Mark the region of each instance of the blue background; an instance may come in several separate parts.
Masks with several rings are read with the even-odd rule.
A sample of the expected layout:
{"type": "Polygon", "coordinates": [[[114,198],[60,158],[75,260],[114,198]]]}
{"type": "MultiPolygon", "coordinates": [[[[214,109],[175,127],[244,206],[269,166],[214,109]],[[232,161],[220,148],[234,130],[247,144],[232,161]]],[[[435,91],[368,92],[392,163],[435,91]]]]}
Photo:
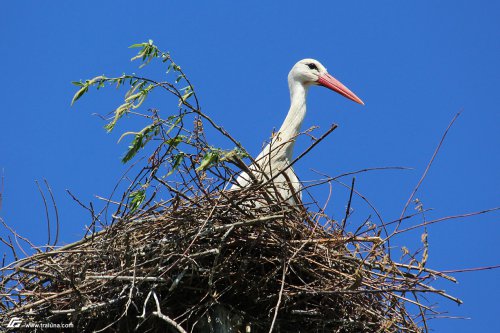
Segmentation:
{"type": "MultiPolygon", "coordinates": [[[[428,218],[475,211],[498,206],[500,197],[499,110],[497,99],[500,89],[500,3],[495,1],[337,1],[289,1],[270,4],[252,4],[233,1],[188,2],[162,1],[79,2],[57,1],[3,1],[0,10],[0,95],[0,165],[5,178],[1,216],[21,234],[40,244],[46,240],[45,213],[34,180],[47,178],[56,197],[62,223],[62,243],[72,242],[82,236],[85,224],[90,224],[89,214],[76,205],[64,190],[69,189],[84,202],[97,201],[93,195],[108,196],[125,167],[119,161],[128,144],[116,142],[122,127],[109,136],[102,128],[103,122],[91,113],[107,113],[117,105],[123,93],[108,89],[85,97],[72,108],[68,105],[76,89],[69,82],[105,73],[110,76],[137,71],[137,64],[128,61],[133,54],[126,46],[152,38],[161,48],[170,50],[174,58],[186,71],[196,88],[204,111],[236,137],[256,156],[273,128],[278,128],[288,109],[289,100],[286,76],[294,62],[306,57],[318,58],[338,78],[367,103],[362,107],[325,89],[311,88],[305,128],[319,124],[324,131],[334,121],[340,127],[294,168],[302,180],[318,178],[311,169],[334,175],[367,167],[395,165],[414,167],[411,171],[372,172],[358,176],[356,188],[370,199],[388,221],[397,217],[424,169],[444,130],[455,113],[463,110],[417,196],[427,208],[435,208],[428,218]]],[[[499,264],[498,240],[500,235],[499,214],[494,213],[463,220],[449,221],[429,227],[430,255],[428,267],[446,270],[499,264]]],[[[438,283],[434,285],[464,300],[461,307],[440,298],[438,309],[472,320],[435,320],[429,325],[438,332],[500,332],[498,313],[500,270],[457,274],[460,284],[438,283]]],[[[335,187],[331,204],[332,214],[342,214],[349,192],[339,187],[335,187]]],[[[402,236],[399,241],[415,249],[418,245],[421,231],[402,236]]],[[[366,213],[357,199],[353,219],[364,220],[366,213]]],[[[297,143],[297,151],[302,151],[310,143],[304,138],[297,143]]],[[[164,103],[166,112],[173,103],[164,103]]]]}

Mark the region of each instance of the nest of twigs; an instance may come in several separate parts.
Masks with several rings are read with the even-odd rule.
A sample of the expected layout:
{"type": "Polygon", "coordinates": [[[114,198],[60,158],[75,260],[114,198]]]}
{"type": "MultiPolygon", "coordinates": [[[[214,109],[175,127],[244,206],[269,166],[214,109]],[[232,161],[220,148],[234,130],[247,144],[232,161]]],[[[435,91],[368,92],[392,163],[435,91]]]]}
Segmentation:
{"type": "Polygon", "coordinates": [[[274,325],[277,332],[419,332],[424,313],[411,314],[407,307],[409,295],[427,292],[441,293],[424,282],[444,275],[415,265],[399,264],[391,259],[381,239],[377,235],[348,236],[334,220],[320,222],[324,217],[284,203],[263,207],[251,207],[240,200],[253,201],[260,191],[247,190],[222,193],[214,193],[199,200],[194,198],[177,207],[139,214],[80,241],[49,252],[42,252],[21,260],[5,269],[1,284],[4,295],[1,307],[6,319],[16,317],[29,321],[71,322],[81,333],[101,330],[118,332],[131,331],[182,331],[207,332],[216,331],[218,317],[225,316],[233,332],[262,332],[274,325]]]}
{"type": "MultiPolygon", "coordinates": [[[[128,162],[150,142],[158,143],[148,151],[147,163],[136,175],[123,177],[126,187],[120,199],[108,198],[106,207],[100,213],[87,206],[93,218],[86,236],[78,242],[60,247],[53,243],[39,248],[14,233],[15,237],[28,243],[35,251],[33,255],[18,256],[13,241],[0,238],[13,251],[13,262],[1,267],[0,304],[1,325],[17,331],[33,331],[26,323],[70,324],[76,332],[104,331],[115,332],[414,332],[428,331],[427,320],[438,314],[424,299],[429,293],[460,301],[429,285],[435,278],[454,279],[424,266],[428,256],[426,236],[422,238],[422,248],[415,253],[392,254],[389,242],[399,233],[416,227],[401,229],[402,222],[422,214],[424,210],[391,222],[380,220],[376,224],[369,218],[354,222],[349,213],[355,185],[350,186],[350,197],[345,214],[337,221],[327,215],[323,206],[289,200],[276,193],[273,178],[256,176],[254,185],[238,190],[226,190],[242,169],[252,175],[241,159],[247,156],[240,144],[210,118],[201,112],[194,90],[184,74],[167,53],[161,53],[150,43],[140,44],[143,60],[159,57],[178,73],[190,85],[182,92],[174,83],[160,82],[131,75],[112,78],[101,76],[76,84],[81,87],[74,100],[78,99],[92,86],[102,87],[108,83],[120,85],[130,81],[131,88],[107,127],[110,131],[122,115],[138,107],[153,88],[164,89],[179,99],[179,113],[164,120],[154,108],[139,116],[152,122],[139,132],[131,132],[134,138],[123,161],[128,162]],[[203,122],[234,144],[236,149],[228,151],[214,148],[206,142],[203,122]],[[111,223],[105,222],[109,205],[116,205],[111,223]],[[195,99],[194,105],[189,103],[188,98],[195,99]]],[[[310,147],[287,167],[292,165],[334,129],[334,125],[324,135],[313,141],[310,147]]],[[[334,183],[340,176],[321,180],[318,184],[334,183]]]]}

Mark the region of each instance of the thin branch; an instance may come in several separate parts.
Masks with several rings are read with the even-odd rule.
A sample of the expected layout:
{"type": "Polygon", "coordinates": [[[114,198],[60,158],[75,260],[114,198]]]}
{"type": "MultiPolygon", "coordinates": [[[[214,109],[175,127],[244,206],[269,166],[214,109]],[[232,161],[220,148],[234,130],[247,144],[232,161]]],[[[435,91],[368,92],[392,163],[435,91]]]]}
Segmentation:
{"type": "MultiPolygon", "coordinates": [[[[413,190],[404,207],[400,215],[401,220],[404,216],[409,205],[410,204],[419,188],[426,177],[428,172],[430,169],[434,160],[438,153],[445,139],[448,132],[458,117],[461,113],[462,112],[458,112],[453,118],[449,124],[445,131],[428,164],[426,168],[419,181],[413,190]]],[[[396,226],[396,230],[398,229],[396,226]]]]}

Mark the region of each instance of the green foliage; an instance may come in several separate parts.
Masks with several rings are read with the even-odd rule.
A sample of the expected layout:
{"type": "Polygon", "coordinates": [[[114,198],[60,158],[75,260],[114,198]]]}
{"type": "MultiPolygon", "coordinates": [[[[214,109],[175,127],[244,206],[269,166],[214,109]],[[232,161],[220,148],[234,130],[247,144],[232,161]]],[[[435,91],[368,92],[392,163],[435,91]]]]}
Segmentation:
{"type": "Polygon", "coordinates": [[[139,48],[141,49],[136,56],[130,59],[133,61],[139,59],[141,59],[143,63],[138,67],[141,68],[148,64],[155,58],[162,57],[166,62],[169,58],[168,53],[161,52],[158,48],[154,45],[152,40],[145,43],[134,44],[128,47],[131,48],[139,48]]]}
{"type": "Polygon", "coordinates": [[[234,148],[233,150],[227,151],[220,149],[211,147],[210,149],[204,156],[196,170],[199,171],[204,171],[222,162],[229,161],[237,157],[241,159],[249,157],[247,153],[238,148],[234,148]]]}
{"type": "Polygon", "coordinates": [[[179,167],[183,161],[186,154],[183,152],[181,152],[173,156],[173,161],[171,169],[167,174],[167,176],[173,175],[172,174],[176,171],[177,171],[179,167]]]}
{"type": "Polygon", "coordinates": [[[144,188],[140,188],[142,189],[133,192],[129,194],[129,198],[131,199],[128,205],[131,213],[137,210],[141,205],[144,201],[146,197],[146,192],[144,188]]]}
{"type": "MultiPolygon", "coordinates": [[[[88,80],[71,82],[78,88],[71,102],[71,106],[88,92],[92,87],[98,89],[108,86],[127,89],[122,101],[113,111],[108,118],[104,127],[108,133],[113,131],[122,118],[136,116],[147,120],[148,124],[139,130],[125,131],[121,136],[118,142],[131,136],[132,138],[122,159],[122,163],[128,163],[143,151],[150,142],[156,142],[148,150],[151,154],[141,172],[132,181],[125,194],[129,199],[127,206],[130,214],[145,205],[146,195],[146,189],[155,181],[159,182],[175,173],[179,175],[192,173],[203,173],[209,169],[237,157],[242,158],[247,156],[236,141],[232,141],[239,147],[229,151],[209,146],[204,137],[201,118],[208,119],[211,125],[227,136],[224,131],[201,112],[194,88],[178,64],[173,61],[169,53],[162,51],[150,40],[143,43],[134,44],[129,47],[138,51],[131,61],[140,61],[140,69],[156,60],[167,67],[164,73],[164,80],[156,80],[135,74],[124,74],[114,77],[100,75],[88,80]],[[170,111],[170,117],[161,117],[156,109],[143,107],[152,93],[157,91],[166,92],[176,97],[178,102],[176,112],[170,111]],[[194,129],[185,129],[184,122],[187,115],[194,117],[194,129]],[[164,170],[162,166],[167,168],[166,174],[161,174],[164,170]]],[[[197,179],[198,177],[190,174],[189,179],[197,179]]]]}
{"type": "Polygon", "coordinates": [[[122,163],[126,163],[132,159],[137,153],[141,149],[155,136],[159,134],[159,128],[157,124],[154,124],[147,126],[139,132],[137,133],[128,132],[123,134],[122,138],[126,135],[131,134],[135,134],[135,136],[129,147],[129,149],[125,155],[122,159],[122,163]]]}

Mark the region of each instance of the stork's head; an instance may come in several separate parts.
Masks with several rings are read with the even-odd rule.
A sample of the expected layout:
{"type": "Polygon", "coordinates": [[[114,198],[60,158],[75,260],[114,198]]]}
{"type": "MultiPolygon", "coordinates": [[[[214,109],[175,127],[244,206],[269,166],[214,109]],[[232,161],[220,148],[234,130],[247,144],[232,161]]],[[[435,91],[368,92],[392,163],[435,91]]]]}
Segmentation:
{"type": "Polygon", "coordinates": [[[326,68],[318,61],[313,59],[303,59],[296,63],[291,70],[288,77],[289,82],[297,82],[305,86],[316,85],[323,86],[336,92],[360,104],[364,105],[363,101],[340,82],[328,73],[326,68]]]}

